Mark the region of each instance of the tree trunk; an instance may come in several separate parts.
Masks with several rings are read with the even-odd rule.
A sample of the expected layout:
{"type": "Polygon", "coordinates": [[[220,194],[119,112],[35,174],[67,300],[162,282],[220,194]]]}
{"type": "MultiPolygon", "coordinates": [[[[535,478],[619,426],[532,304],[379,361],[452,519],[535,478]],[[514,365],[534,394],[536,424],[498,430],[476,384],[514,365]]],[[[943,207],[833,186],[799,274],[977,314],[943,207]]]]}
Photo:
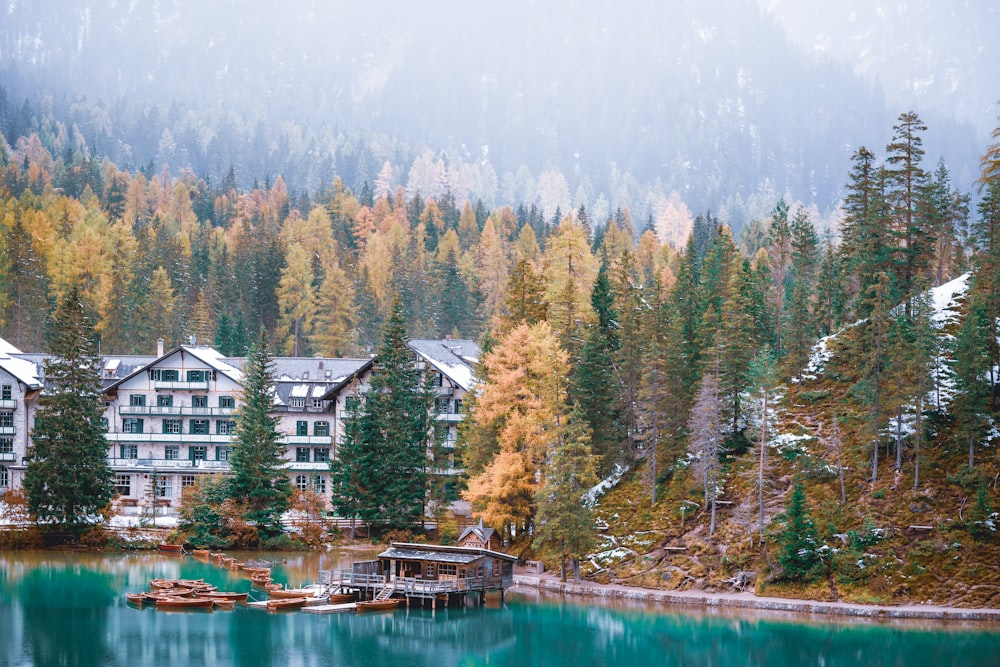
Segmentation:
{"type": "Polygon", "coordinates": [[[763,543],[764,527],[765,523],[764,492],[763,488],[764,480],[765,459],[767,438],[767,415],[768,393],[764,389],[763,396],[763,403],[761,427],[759,466],[758,483],[759,523],[759,527],[760,543],[763,543]]]}

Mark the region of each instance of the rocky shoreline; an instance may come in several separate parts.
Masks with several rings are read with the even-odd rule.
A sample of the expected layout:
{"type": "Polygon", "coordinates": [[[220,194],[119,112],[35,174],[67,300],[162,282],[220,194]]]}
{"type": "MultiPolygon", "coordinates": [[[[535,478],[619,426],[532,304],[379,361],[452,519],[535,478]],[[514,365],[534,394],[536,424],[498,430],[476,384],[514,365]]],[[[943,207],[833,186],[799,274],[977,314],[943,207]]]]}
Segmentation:
{"type": "Polygon", "coordinates": [[[803,600],[767,597],[759,597],[751,593],[710,593],[699,591],[676,591],[648,589],[609,584],[562,582],[555,577],[518,574],[514,576],[514,585],[567,594],[621,600],[720,608],[750,609],[805,614],[820,614],[860,618],[883,619],[909,619],[951,621],[983,621],[1000,624],[1000,609],[984,608],[961,608],[930,605],[912,605],[890,606],[803,600]]]}

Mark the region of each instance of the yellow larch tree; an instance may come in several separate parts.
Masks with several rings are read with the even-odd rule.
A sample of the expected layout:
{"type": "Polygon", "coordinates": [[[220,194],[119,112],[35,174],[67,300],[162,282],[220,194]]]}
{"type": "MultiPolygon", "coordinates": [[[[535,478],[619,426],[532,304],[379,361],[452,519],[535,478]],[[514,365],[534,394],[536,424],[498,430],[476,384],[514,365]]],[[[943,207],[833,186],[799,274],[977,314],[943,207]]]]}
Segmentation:
{"type": "Polygon", "coordinates": [[[546,297],[549,304],[549,322],[565,347],[570,348],[576,328],[591,317],[590,293],[597,273],[597,262],[590,249],[590,241],[584,228],[569,216],[565,216],[546,243],[545,260],[546,297]]]}
{"type": "Polygon", "coordinates": [[[276,338],[277,345],[286,355],[301,356],[308,353],[308,342],[316,310],[316,298],[313,286],[314,275],[309,255],[305,248],[299,243],[294,243],[288,248],[285,265],[282,270],[276,295],[278,300],[279,316],[276,338]]]}
{"type": "Polygon", "coordinates": [[[466,458],[481,461],[483,466],[471,476],[464,496],[485,521],[502,528],[507,536],[520,534],[530,526],[535,510],[536,491],[544,475],[542,467],[548,453],[557,441],[568,414],[565,389],[569,368],[568,357],[548,323],[543,321],[532,325],[522,323],[507,333],[483,359],[484,382],[464,434],[467,449],[466,458]],[[482,451],[468,451],[473,446],[482,451]]]}

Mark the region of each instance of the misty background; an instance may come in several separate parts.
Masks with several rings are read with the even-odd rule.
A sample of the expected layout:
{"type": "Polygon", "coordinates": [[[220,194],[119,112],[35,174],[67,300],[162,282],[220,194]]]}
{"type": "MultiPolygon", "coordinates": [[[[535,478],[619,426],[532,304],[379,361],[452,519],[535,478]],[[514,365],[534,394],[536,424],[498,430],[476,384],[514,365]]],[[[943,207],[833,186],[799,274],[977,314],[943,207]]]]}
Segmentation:
{"type": "Polygon", "coordinates": [[[955,2],[846,0],[828,5],[791,0],[639,1],[389,2],[114,0],[45,3],[8,0],[0,12],[0,127],[9,142],[35,129],[40,112],[52,113],[73,144],[124,167],[176,174],[185,169],[220,182],[231,169],[242,188],[283,177],[291,192],[315,193],[339,177],[353,190],[406,188],[427,198],[446,192],[488,206],[534,202],[549,216],[584,206],[597,221],[627,206],[637,222],[670,218],[679,239],[691,214],[709,211],[738,230],[749,219],[766,216],[779,196],[813,208],[819,228],[830,224],[846,183],[850,155],[863,144],[880,156],[900,112],[915,110],[925,122],[926,169],[943,157],[958,188],[969,189],[997,115],[1000,11],[989,0],[955,2]]]}

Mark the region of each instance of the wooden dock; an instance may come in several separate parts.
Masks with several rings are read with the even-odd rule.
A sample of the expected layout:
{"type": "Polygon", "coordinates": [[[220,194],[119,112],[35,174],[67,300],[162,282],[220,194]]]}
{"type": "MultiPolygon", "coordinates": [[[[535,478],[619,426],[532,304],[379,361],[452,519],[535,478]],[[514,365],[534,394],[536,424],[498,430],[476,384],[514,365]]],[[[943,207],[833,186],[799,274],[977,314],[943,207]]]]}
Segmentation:
{"type": "Polygon", "coordinates": [[[322,615],[329,614],[333,614],[351,612],[357,611],[357,603],[352,603],[316,605],[303,607],[301,611],[305,613],[322,615]]]}

